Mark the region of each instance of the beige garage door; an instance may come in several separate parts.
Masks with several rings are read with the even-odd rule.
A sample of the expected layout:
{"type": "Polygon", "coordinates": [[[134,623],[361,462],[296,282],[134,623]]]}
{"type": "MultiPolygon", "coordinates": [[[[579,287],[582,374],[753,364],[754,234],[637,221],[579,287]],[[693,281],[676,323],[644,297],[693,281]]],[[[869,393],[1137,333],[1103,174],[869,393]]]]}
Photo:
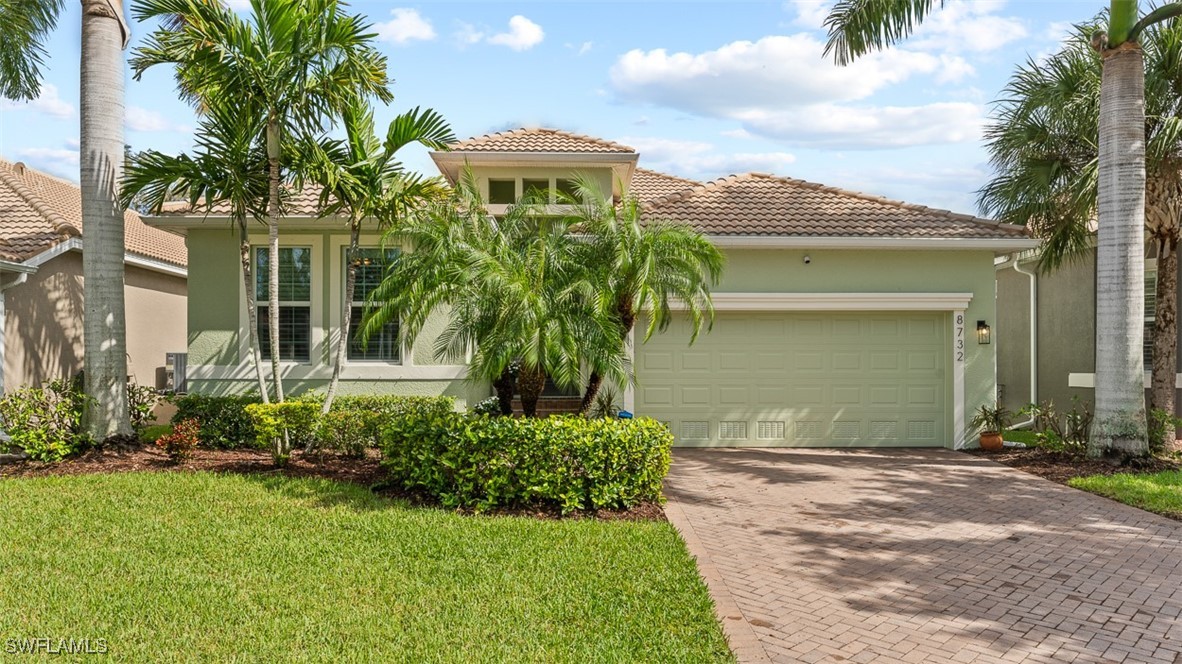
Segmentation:
{"type": "Polygon", "coordinates": [[[946,368],[948,363],[947,313],[792,313],[718,313],[712,332],[702,334],[693,346],[689,346],[688,322],[680,320],[636,349],[636,413],[667,422],[680,445],[791,446],[797,447],[944,446],[948,437],[946,368]]]}

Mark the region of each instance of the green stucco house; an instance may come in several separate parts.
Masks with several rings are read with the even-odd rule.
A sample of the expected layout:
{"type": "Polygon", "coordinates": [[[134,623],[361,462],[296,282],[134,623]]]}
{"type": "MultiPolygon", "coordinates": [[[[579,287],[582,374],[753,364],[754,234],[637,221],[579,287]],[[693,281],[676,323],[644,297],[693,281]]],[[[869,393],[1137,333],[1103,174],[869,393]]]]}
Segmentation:
{"type": "MultiPolygon", "coordinates": [[[[684,324],[633,347],[636,382],[622,394],[625,409],[666,422],[684,446],[909,446],[960,447],[975,440],[964,423],[976,406],[996,400],[996,349],[977,328],[996,324],[994,257],[1035,247],[1023,229],[977,218],[766,174],[749,174],[701,183],[638,168],[639,154],[625,145],[551,129],[522,129],[473,138],[431,155],[443,176],[453,183],[466,163],[472,168],[494,215],[531,188],[561,191],[576,172],[599,178],[605,191],[637,195],[654,218],[677,219],[708,233],[728,258],[724,278],[713,296],[717,313],[713,328],[692,345],[684,324]]],[[[211,393],[246,392],[254,383],[248,354],[247,315],[238,259],[238,238],[226,215],[173,211],[149,219],[147,223],[185,236],[189,254],[188,383],[190,391],[211,393]]],[[[314,191],[293,196],[290,216],[282,221],[280,354],[289,391],[321,388],[330,378],[331,333],[340,309],[347,232],[341,219],[316,219],[314,191]]],[[[366,348],[351,347],[341,391],[452,395],[465,404],[491,394],[488,386],[465,381],[465,366],[440,364],[431,357],[432,329],[403,349],[394,325],[366,348]]],[[[396,252],[378,250],[379,237],[371,235],[355,298],[358,306],[396,252]]],[[[265,265],[265,232],[260,226],[254,257],[265,265]]]]}

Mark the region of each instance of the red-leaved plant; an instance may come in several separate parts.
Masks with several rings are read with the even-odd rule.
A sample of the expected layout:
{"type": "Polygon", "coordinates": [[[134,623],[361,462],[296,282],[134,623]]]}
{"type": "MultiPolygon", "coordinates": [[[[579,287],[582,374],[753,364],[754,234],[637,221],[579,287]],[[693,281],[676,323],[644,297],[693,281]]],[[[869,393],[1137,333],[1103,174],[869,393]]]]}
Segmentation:
{"type": "Polygon", "coordinates": [[[172,463],[177,464],[191,457],[199,442],[200,425],[198,421],[190,418],[182,420],[174,426],[172,432],[159,438],[156,443],[168,456],[172,463]]]}

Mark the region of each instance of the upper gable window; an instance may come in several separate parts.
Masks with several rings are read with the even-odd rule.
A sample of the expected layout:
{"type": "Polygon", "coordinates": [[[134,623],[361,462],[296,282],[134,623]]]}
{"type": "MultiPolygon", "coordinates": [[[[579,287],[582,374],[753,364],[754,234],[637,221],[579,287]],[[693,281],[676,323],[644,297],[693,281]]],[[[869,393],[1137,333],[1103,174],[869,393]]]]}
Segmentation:
{"type": "Polygon", "coordinates": [[[575,180],[569,179],[561,179],[561,178],[556,181],[556,191],[559,195],[559,199],[561,200],[568,197],[571,199],[578,200],[578,194],[575,180]]]}
{"type": "Polygon", "coordinates": [[[547,179],[523,179],[522,184],[522,190],[525,196],[536,196],[548,202],[550,197],[550,181],[547,179]]]}
{"type": "Polygon", "coordinates": [[[516,181],[512,179],[490,179],[488,201],[491,204],[514,204],[516,201],[516,181]]]}

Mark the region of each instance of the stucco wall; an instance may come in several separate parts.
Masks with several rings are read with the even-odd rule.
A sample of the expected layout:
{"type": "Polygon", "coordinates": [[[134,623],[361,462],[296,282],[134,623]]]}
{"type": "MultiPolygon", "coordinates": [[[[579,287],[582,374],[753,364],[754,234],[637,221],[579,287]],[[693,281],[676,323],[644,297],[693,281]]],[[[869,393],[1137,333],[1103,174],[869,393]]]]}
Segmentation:
{"type": "MultiPolygon", "coordinates": [[[[71,376],[83,367],[83,296],[82,255],[77,252],[68,252],[45,263],[25,283],[5,291],[6,318],[5,325],[6,343],[4,389],[10,390],[23,385],[39,385],[54,378],[71,376]]],[[[186,282],[182,278],[129,266],[125,270],[125,291],[129,372],[139,384],[156,386],[157,368],[164,366],[164,352],[184,350],[186,333],[186,282]]]]}

